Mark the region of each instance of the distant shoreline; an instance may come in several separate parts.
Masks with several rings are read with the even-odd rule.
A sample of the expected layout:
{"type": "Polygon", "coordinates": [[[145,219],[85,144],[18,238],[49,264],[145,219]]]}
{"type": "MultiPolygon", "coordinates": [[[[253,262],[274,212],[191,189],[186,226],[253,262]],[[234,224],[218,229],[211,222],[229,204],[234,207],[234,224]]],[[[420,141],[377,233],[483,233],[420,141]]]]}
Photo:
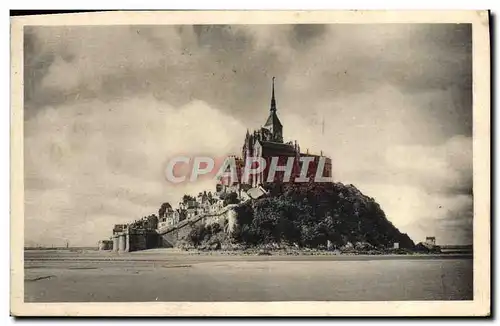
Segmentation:
{"type": "Polygon", "coordinates": [[[314,251],[300,250],[295,251],[277,250],[264,250],[266,251],[258,250],[245,251],[237,250],[233,251],[219,250],[189,250],[185,251],[187,255],[197,256],[239,256],[246,257],[257,256],[264,257],[268,256],[287,257],[321,256],[328,257],[385,257],[390,258],[394,257],[409,258],[415,257],[416,258],[420,257],[439,258],[445,257],[449,258],[453,257],[458,258],[456,257],[472,258],[474,253],[470,252],[432,253],[415,252],[409,253],[382,253],[372,254],[364,252],[335,252],[323,250],[314,251]]]}
{"type": "Polygon", "coordinates": [[[451,253],[420,253],[398,254],[393,253],[377,254],[355,253],[337,253],[326,251],[304,251],[286,252],[277,250],[264,253],[235,250],[230,251],[218,250],[187,250],[167,248],[121,253],[110,251],[84,250],[71,250],[67,249],[57,250],[25,250],[25,261],[128,261],[157,262],[175,260],[196,260],[201,259],[202,261],[223,260],[276,261],[312,260],[313,261],[356,261],[379,260],[425,260],[448,259],[473,259],[473,252],[451,253]]]}

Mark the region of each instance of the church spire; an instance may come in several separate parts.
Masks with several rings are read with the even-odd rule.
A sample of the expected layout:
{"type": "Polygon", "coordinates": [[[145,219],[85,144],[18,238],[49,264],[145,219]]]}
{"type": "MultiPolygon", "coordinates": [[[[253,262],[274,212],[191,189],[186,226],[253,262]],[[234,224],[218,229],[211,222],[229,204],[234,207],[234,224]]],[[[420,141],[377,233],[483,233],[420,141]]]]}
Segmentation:
{"type": "Polygon", "coordinates": [[[274,83],[275,77],[272,77],[272,93],[271,106],[270,111],[272,112],[276,112],[276,103],[275,96],[274,83]]]}
{"type": "Polygon", "coordinates": [[[283,127],[276,113],[276,105],[274,85],[275,76],[272,79],[272,93],[270,113],[268,118],[265,124],[262,129],[266,129],[269,133],[270,132],[268,140],[283,143],[282,131],[283,133],[283,127]]]}

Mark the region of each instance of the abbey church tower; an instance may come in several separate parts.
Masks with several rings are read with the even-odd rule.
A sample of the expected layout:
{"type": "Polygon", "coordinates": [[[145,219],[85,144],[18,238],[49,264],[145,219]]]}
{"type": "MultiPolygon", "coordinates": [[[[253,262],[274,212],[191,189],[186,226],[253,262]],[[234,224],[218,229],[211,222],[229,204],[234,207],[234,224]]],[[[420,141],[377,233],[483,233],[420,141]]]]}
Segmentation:
{"type": "Polygon", "coordinates": [[[275,77],[273,77],[272,82],[272,94],[270,110],[270,114],[265,124],[262,128],[264,133],[268,135],[264,135],[265,140],[274,142],[283,143],[283,127],[276,113],[277,110],[276,105],[275,93],[274,84],[275,77]]]}
{"type": "Polygon", "coordinates": [[[305,157],[311,157],[312,159],[308,166],[306,178],[312,180],[316,173],[318,167],[323,169],[323,176],[327,177],[331,177],[331,162],[330,158],[323,157],[323,154],[315,155],[308,152],[304,153],[300,152],[300,147],[297,141],[293,142],[284,142],[283,137],[283,127],[276,113],[277,109],[276,103],[274,82],[275,78],[273,76],[272,83],[272,92],[270,110],[269,115],[264,125],[260,128],[251,132],[247,130],[244,143],[242,149],[242,156],[241,163],[243,168],[249,158],[262,158],[266,161],[265,170],[255,175],[251,175],[249,180],[243,182],[253,187],[271,182],[283,182],[283,172],[277,173],[272,181],[267,179],[271,162],[273,158],[278,158],[277,164],[284,167],[290,157],[294,158],[292,170],[292,180],[301,173],[300,158],[305,157]],[[325,159],[324,166],[319,165],[320,157],[325,159]]]}

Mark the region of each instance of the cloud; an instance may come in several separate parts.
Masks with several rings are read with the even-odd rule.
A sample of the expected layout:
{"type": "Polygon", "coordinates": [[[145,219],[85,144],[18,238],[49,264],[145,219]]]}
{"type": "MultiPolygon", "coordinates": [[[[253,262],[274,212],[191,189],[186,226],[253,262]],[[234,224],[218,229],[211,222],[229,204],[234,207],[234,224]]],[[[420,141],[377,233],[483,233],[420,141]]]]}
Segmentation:
{"type": "Polygon", "coordinates": [[[245,128],[238,121],[199,101],[194,101],[183,107],[174,108],[151,97],[144,97],[131,100],[109,103],[94,101],[64,107],[47,109],[25,123],[25,165],[26,209],[25,213],[26,239],[34,243],[55,244],[62,245],[67,238],[72,245],[86,245],[96,243],[99,239],[108,237],[113,224],[127,222],[156,212],[163,201],[177,202],[184,193],[194,193],[214,185],[208,181],[184,185],[172,185],[165,178],[164,170],[167,160],[179,154],[198,154],[201,148],[208,154],[218,156],[233,153],[237,147],[234,140],[244,137],[245,128]]]}
{"type": "Polygon", "coordinates": [[[369,196],[373,196],[380,204],[390,221],[403,232],[407,232],[412,239],[417,242],[424,241],[426,236],[436,236],[439,244],[472,244],[473,200],[471,195],[453,195],[434,193],[428,193],[416,185],[393,185],[385,183],[377,184],[367,184],[359,183],[357,185],[361,191],[369,196]]]}
{"type": "Polygon", "coordinates": [[[389,162],[388,171],[402,171],[401,176],[407,176],[420,183],[421,187],[429,192],[447,194],[463,194],[468,195],[472,194],[472,137],[455,136],[442,145],[433,147],[427,146],[397,146],[390,149],[387,153],[386,161],[389,162]]]}
{"type": "Polygon", "coordinates": [[[389,218],[399,227],[408,231],[412,238],[421,241],[428,235],[436,236],[440,244],[451,244],[472,243],[473,200],[472,189],[472,141],[471,137],[456,136],[439,146],[398,146],[390,148],[386,151],[386,157],[377,171],[372,171],[371,178],[358,180],[361,189],[374,196],[381,204],[389,218]]]}
{"type": "MultiPolygon", "coordinates": [[[[34,81],[28,83],[28,106],[34,110],[45,105],[87,98],[114,99],[149,93],[173,105],[181,106],[196,98],[212,104],[234,116],[257,123],[251,112],[264,114],[267,106],[268,80],[277,75],[283,103],[289,111],[298,112],[303,111],[303,103],[316,99],[328,101],[348,95],[370,92],[381,83],[388,83],[409,93],[441,89],[451,89],[457,106],[455,111],[433,108],[434,114],[449,116],[454,115],[463,120],[471,120],[471,25],[444,24],[434,25],[348,25],[336,24],[332,25],[256,25],[144,26],[31,27],[26,30],[25,56],[26,78],[34,81]]],[[[464,130],[470,130],[470,123],[464,130]]]]}

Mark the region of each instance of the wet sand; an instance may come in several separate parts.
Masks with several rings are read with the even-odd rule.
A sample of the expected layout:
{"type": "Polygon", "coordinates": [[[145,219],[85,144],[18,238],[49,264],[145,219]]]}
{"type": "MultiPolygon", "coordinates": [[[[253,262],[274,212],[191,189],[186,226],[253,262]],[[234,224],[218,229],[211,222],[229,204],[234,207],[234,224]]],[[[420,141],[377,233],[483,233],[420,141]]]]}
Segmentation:
{"type": "Polygon", "coordinates": [[[310,256],[259,256],[208,254],[199,255],[175,250],[162,249],[122,254],[94,251],[82,252],[75,251],[30,250],[25,252],[25,302],[130,302],[167,301],[307,301],[398,300],[471,300],[473,291],[472,280],[472,259],[468,256],[336,256],[332,255],[310,256]]]}

